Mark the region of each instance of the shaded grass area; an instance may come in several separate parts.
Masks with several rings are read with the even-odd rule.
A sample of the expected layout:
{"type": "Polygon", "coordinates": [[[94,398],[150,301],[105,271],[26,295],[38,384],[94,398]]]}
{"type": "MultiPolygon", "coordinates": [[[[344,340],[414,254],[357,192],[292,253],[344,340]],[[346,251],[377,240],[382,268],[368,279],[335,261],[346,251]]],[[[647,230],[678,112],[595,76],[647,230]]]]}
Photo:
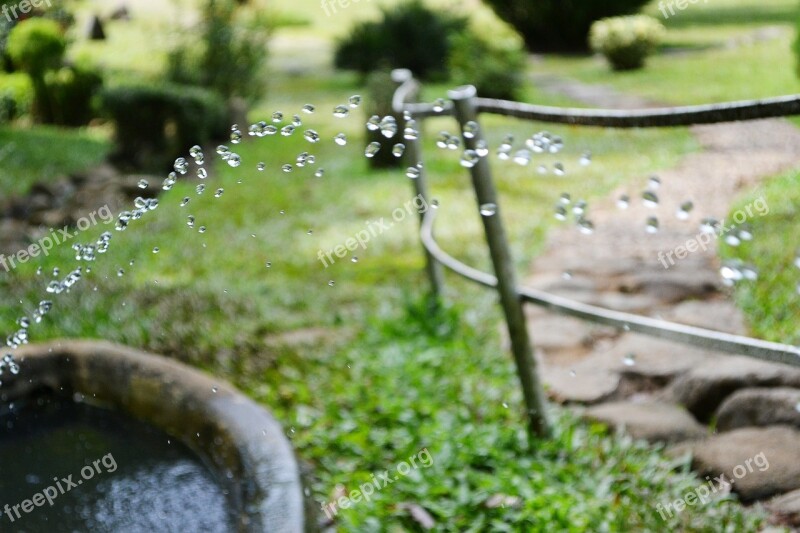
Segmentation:
{"type": "Polygon", "coordinates": [[[87,169],[103,160],[110,148],[109,144],[102,136],[91,133],[50,127],[39,127],[32,129],[0,126],[0,188],[4,196],[25,193],[34,181],[46,181],[68,173],[87,169]]]}

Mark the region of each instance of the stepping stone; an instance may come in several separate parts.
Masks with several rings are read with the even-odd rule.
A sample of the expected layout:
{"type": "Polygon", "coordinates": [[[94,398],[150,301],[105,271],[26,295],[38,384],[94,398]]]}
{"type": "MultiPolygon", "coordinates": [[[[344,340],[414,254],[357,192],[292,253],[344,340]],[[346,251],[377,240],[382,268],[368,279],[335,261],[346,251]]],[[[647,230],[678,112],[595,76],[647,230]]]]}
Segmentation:
{"type": "Polygon", "coordinates": [[[638,403],[628,402],[616,402],[599,405],[587,409],[583,416],[590,420],[601,422],[615,429],[624,431],[635,438],[655,442],[673,443],[693,439],[698,439],[706,436],[707,430],[696,421],[686,410],[676,405],[652,401],[638,403]]]}
{"type": "MultiPolygon", "coordinates": [[[[678,455],[688,451],[693,455],[692,466],[701,476],[710,476],[712,482],[722,474],[730,485],[730,489],[738,494],[743,501],[759,500],[800,488],[800,431],[787,426],[771,426],[767,428],[744,428],[714,435],[700,441],[680,444],[670,450],[670,455],[678,455]]],[[[719,489],[720,481],[713,483],[719,489]]]]}
{"type": "Polygon", "coordinates": [[[739,389],[759,387],[791,387],[800,388],[800,369],[775,363],[770,363],[743,356],[731,356],[724,359],[705,362],[677,378],[668,388],[663,397],[667,401],[683,405],[700,421],[708,421],[725,399],[739,389]]]}
{"type": "Polygon", "coordinates": [[[544,366],[542,370],[542,380],[545,386],[545,390],[549,398],[558,403],[571,403],[596,404],[609,398],[617,391],[620,381],[619,374],[604,371],[586,372],[573,371],[564,367],[550,367],[544,366]]]}
{"type": "Polygon", "coordinates": [[[776,425],[787,425],[800,429],[800,389],[792,388],[754,388],[739,390],[727,398],[720,407],[717,413],[717,429],[722,432],[743,427],[754,426],[762,427],[776,425]]]}
{"type": "Polygon", "coordinates": [[[800,527],[800,490],[794,490],[794,491],[784,494],[773,499],[766,503],[766,506],[773,515],[774,521],[780,524],[795,527],[800,527]]]}
{"type": "Polygon", "coordinates": [[[690,300],[679,303],[672,307],[661,312],[660,316],[665,320],[673,322],[695,326],[716,331],[737,334],[746,334],[747,330],[741,312],[734,303],[726,300],[715,299],[706,301],[696,300],[690,300]]]}

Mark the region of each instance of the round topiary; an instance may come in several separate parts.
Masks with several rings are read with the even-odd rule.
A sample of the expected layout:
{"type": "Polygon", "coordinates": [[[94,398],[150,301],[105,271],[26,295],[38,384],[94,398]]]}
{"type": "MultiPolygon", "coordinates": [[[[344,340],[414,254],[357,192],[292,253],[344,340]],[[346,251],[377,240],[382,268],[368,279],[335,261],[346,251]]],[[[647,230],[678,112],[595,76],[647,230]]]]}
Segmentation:
{"type": "Polygon", "coordinates": [[[41,18],[33,18],[21,22],[12,29],[8,37],[6,50],[13,63],[33,77],[41,77],[47,69],[59,68],[66,49],[66,40],[58,23],[52,20],[41,18]]]}
{"type": "Polygon", "coordinates": [[[660,43],[666,30],[662,24],[650,16],[636,15],[638,16],[616,17],[599,20],[592,25],[589,35],[589,43],[593,51],[603,54],[614,70],[633,70],[643,67],[645,60],[656,48],[660,43]]]}

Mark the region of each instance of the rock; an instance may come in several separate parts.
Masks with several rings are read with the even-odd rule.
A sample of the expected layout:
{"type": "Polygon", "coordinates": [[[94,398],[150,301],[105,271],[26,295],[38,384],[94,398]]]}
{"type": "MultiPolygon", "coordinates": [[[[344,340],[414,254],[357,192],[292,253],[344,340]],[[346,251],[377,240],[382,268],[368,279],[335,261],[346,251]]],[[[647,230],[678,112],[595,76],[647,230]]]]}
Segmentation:
{"type": "Polygon", "coordinates": [[[792,491],[800,488],[800,431],[786,426],[772,426],[767,428],[745,428],[717,434],[697,442],[679,445],[672,454],[677,450],[690,450],[693,457],[692,466],[702,476],[710,476],[718,480],[713,484],[718,488],[722,480],[719,476],[724,475],[726,481],[731,483],[731,490],[737,493],[743,501],[762,499],[781,493],[792,491]]]}
{"type": "Polygon", "coordinates": [[[746,334],[747,330],[743,318],[742,312],[736,307],[734,303],[726,300],[714,299],[710,300],[690,300],[682,302],[664,310],[661,314],[662,319],[670,321],[728,333],[741,334],[746,334]]]}
{"type": "Polygon", "coordinates": [[[770,510],[773,515],[775,521],[780,524],[795,527],[800,527],[800,490],[793,491],[779,496],[766,503],[766,507],[770,510]]]}
{"type": "Polygon", "coordinates": [[[664,399],[685,406],[699,421],[707,421],[728,396],[740,389],[758,387],[800,387],[800,369],[775,363],[770,363],[743,356],[734,356],[705,362],[693,368],[675,380],[665,392],[664,399]]]}
{"type": "Polygon", "coordinates": [[[545,366],[542,370],[542,379],[545,385],[545,389],[549,397],[554,401],[561,403],[574,403],[595,404],[610,398],[618,389],[620,381],[619,374],[604,371],[590,372],[583,372],[573,371],[568,368],[560,367],[549,367],[545,366]]]}
{"type": "Polygon", "coordinates": [[[754,388],[739,390],[727,398],[722,404],[717,412],[717,428],[721,431],[727,431],[738,428],[752,426],[762,427],[776,425],[787,425],[800,429],[800,389],[790,388],[754,388]]]}
{"type": "Polygon", "coordinates": [[[616,429],[623,430],[635,438],[642,439],[652,442],[664,442],[671,443],[704,437],[707,432],[686,410],[675,405],[653,401],[639,403],[627,402],[618,402],[603,404],[589,408],[584,414],[584,418],[604,423],[616,429]]]}

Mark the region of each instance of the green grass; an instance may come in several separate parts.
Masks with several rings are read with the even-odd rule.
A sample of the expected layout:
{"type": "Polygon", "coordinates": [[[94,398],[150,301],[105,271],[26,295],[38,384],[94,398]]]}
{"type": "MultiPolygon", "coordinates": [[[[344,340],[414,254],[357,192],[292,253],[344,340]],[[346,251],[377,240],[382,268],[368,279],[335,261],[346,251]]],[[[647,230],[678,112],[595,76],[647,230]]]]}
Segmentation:
{"type": "MultiPolygon", "coordinates": [[[[361,250],[325,269],[316,255],[346,241],[369,221],[387,218],[414,195],[402,170],[370,172],[363,156],[363,110],[355,110],[348,119],[333,119],[330,109],[361,89],[356,77],[329,70],[330,36],[341,33],[353,20],[375,15],[378,2],[354,4],[331,21],[315,0],[299,0],[283,10],[309,20],[310,25],[279,29],[272,52],[276,69],[265,98],[250,112],[252,121],[267,117],[275,108],[291,115],[306,101],[317,105],[318,113],[303,118],[324,137],[318,146],[299,137],[272,137],[237,145],[244,164],[236,169],[217,163],[202,197],[186,179],[160,197],[161,207],[112,237],[112,246],[71,293],[57,296],[54,312],[32,330],[33,341],[59,337],[102,338],[162,353],[193,364],[233,383],[276,413],[303,460],[312,465],[314,499],[330,502],[340,483],[350,490],[427,446],[435,465],[411,473],[372,498],[340,514],[336,524],[344,531],[389,531],[420,530],[399,503],[412,501],[428,509],[443,531],[570,531],[755,530],[758,513],[744,517],[740,508],[722,501],[690,509],[664,524],[654,506],[680,497],[699,483],[681,463],[667,461],[658,451],[582,424],[557,407],[551,413],[557,422],[555,440],[525,447],[518,385],[498,331],[501,317],[493,294],[448,275],[445,301],[453,304],[434,317],[420,301],[425,285],[416,221],[410,215],[361,250]],[[279,168],[304,150],[316,154],[318,164],[285,174],[279,168]],[[521,504],[488,509],[486,499],[498,495],[519,496],[521,504]],[[347,147],[335,147],[330,138],[342,130],[351,138],[347,147]],[[316,166],[326,169],[322,179],[311,176],[316,166]],[[194,230],[186,225],[188,214],[197,217],[194,230]],[[187,207],[177,207],[184,195],[192,198],[187,207]],[[268,163],[265,172],[255,170],[259,160],[268,163]]],[[[551,209],[563,191],[590,201],[607,195],[617,185],[642,180],[652,172],[672,166],[698,146],[685,129],[617,131],[547,125],[566,140],[565,153],[536,159],[536,163],[564,162],[567,176],[539,175],[531,168],[493,160],[503,210],[519,271],[523,273],[543,245],[554,220],[551,209]],[[592,150],[594,163],[586,169],[576,162],[583,151],[592,150]]],[[[758,68],[783,69],[790,59],[756,44],[748,53],[710,50],[689,56],[661,56],[638,78],[613,77],[590,59],[545,59],[542,70],[597,81],[673,102],[727,99],[754,90],[780,90],[782,73],[763,73],[758,68]]],[[[484,270],[489,265],[473,194],[456,152],[444,152],[431,145],[439,130],[455,131],[451,119],[435,119],[425,126],[425,161],[433,195],[440,203],[437,235],[445,250],[484,270]]],[[[162,59],[162,37],[137,44],[137,31],[154,31],[159,23],[144,16],[108,27],[114,34],[107,43],[84,44],[77,50],[114,69],[114,77],[152,76],[162,59]]],[[[88,134],[61,134],[58,140],[15,150],[19,191],[36,176],[52,177],[70,161],[76,168],[101,158],[108,145],[88,134]]],[[[54,266],[64,274],[76,264],[68,243],[43,260],[22,265],[12,275],[0,277],[4,298],[0,316],[7,326],[43,297],[54,266]]],[[[715,42],[755,25],[731,15],[725,24],[674,22],[681,41],[700,46],[709,27],[715,42]]],[[[509,132],[519,141],[545,126],[488,116],[482,124],[493,147],[509,132]]],[[[525,100],[552,105],[574,104],[528,87],[525,100]]],[[[446,86],[427,86],[425,100],[445,95],[446,86]]],[[[98,227],[75,239],[87,243],[108,227],[98,227]]],[[[48,130],[13,133],[15,142],[48,130]]]]}
{"type": "Polygon", "coordinates": [[[38,127],[34,129],[0,126],[0,188],[4,195],[26,193],[33,182],[50,180],[77,171],[85,170],[103,160],[110,148],[109,144],[100,134],[48,127],[38,127]]]}
{"type": "Polygon", "coordinates": [[[793,245],[788,237],[796,232],[798,212],[800,201],[800,174],[794,171],[769,181],[757,192],[745,195],[734,207],[731,213],[744,208],[762,196],[769,208],[768,216],[754,218],[748,221],[753,227],[754,239],[738,247],[722,246],[722,256],[729,259],[737,258],[753,264],[760,270],[757,282],[740,283],[734,292],[738,306],[745,312],[754,335],[760,338],[800,346],[800,332],[797,327],[800,314],[800,268],[794,264],[800,253],[800,247],[793,245]]]}

